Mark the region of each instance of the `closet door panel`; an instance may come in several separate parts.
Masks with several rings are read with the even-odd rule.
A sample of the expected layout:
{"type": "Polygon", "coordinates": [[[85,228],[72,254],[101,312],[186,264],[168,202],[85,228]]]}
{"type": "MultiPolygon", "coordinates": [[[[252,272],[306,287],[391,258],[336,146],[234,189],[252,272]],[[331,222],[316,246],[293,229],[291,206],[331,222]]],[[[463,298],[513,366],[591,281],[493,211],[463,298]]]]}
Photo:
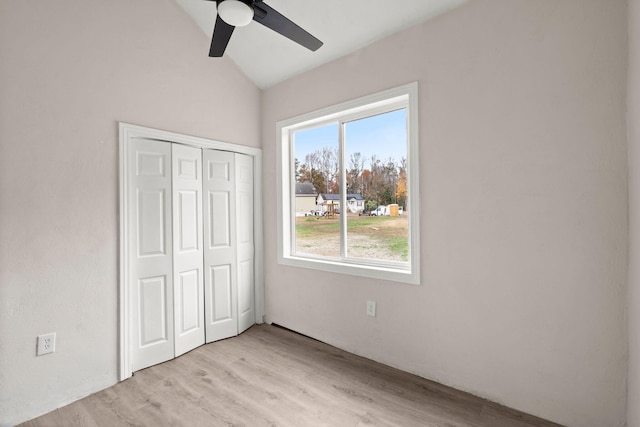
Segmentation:
{"type": "Polygon", "coordinates": [[[205,343],[203,259],[202,176],[202,149],[172,143],[172,167],[173,215],[173,236],[174,246],[173,255],[175,314],[175,357],[205,343]]]}
{"type": "Polygon", "coordinates": [[[238,280],[238,296],[239,306],[238,323],[239,333],[243,332],[255,323],[254,267],[254,236],[253,223],[254,219],[253,212],[254,208],[253,203],[253,157],[235,153],[236,164],[237,223],[236,232],[238,237],[237,250],[238,280]]]}
{"type": "Polygon", "coordinates": [[[160,276],[141,279],[138,282],[138,291],[140,304],[139,308],[140,330],[140,346],[144,348],[157,343],[166,342],[169,338],[167,320],[166,299],[167,301],[167,283],[166,276],[160,276]]]}
{"type": "Polygon", "coordinates": [[[234,312],[231,305],[232,301],[232,283],[231,276],[232,266],[229,264],[225,265],[212,266],[210,272],[211,293],[210,316],[212,323],[230,320],[233,319],[234,312]]]}
{"type": "Polygon", "coordinates": [[[209,191],[209,223],[210,237],[209,235],[210,248],[215,249],[227,249],[231,247],[231,231],[230,220],[231,208],[230,203],[231,195],[231,191],[209,191]]]}
{"type": "Polygon", "coordinates": [[[252,260],[248,260],[239,263],[238,267],[239,297],[239,313],[241,317],[247,316],[251,312],[253,311],[253,292],[248,291],[253,281],[253,264],[252,260]]]}
{"type": "Polygon", "coordinates": [[[182,254],[198,251],[201,249],[201,238],[199,234],[201,230],[200,222],[201,218],[201,214],[199,210],[201,206],[200,200],[201,190],[181,190],[177,191],[178,215],[177,220],[179,241],[176,250],[182,254]]]}
{"type": "Polygon", "coordinates": [[[237,252],[236,223],[235,162],[233,153],[214,150],[203,150],[203,158],[205,174],[203,188],[207,201],[204,212],[205,243],[204,263],[207,273],[205,277],[205,307],[206,343],[238,335],[237,298],[237,252]]]}
{"type": "Polygon", "coordinates": [[[137,218],[138,242],[138,257],[151,257],[157,255],[166,255],[166,221],[164,207],[167,204],[166,199],[166,191],[162,189],[143,190],[137,190],[137,209],[139,214],[137,218]]]}
{"type": "MultiPolygon", "coordinates": [[[[200,305],[204,303],[203,299],[200,296],[200,289],[202,285],[200,278],[200,269],[180,273],[179,288],[181,304],[179,308],[180,315],[179,334],[183,336],[188,333],[193,332],[204,326],[204,322],[200,319],[202,311],[200,305]]],[[[196,345],[204,344],[204,336],[201,342],[199,340],[196,345]]]]}
{"type": "Polygon", "coordinates": [[[171,254],[172,253],[171,212],[172,195],[171,190],[171,144],[163,142],[144,140],[136,140],[129,145],[127,159],[128,203],[130,207],[128,214],[128,233],[129,295],[130,301],[132,370],[137,370],[174,358],[173,308],[173,278],[171,254]]]}

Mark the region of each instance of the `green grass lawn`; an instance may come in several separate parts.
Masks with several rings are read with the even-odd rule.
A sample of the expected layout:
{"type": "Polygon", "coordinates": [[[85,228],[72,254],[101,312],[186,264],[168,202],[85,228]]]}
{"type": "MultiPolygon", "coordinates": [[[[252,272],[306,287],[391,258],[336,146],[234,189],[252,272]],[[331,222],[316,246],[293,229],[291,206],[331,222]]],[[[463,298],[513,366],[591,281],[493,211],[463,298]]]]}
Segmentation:
{"type": "Polygon", "coordinates": [[[329,219],[322,217],[305,217],[301,218],[298,218],[296,222],[296,236],[304,238],[320,238],[324,236],[339,233],[340,228],[339,219],[329,219]]]}

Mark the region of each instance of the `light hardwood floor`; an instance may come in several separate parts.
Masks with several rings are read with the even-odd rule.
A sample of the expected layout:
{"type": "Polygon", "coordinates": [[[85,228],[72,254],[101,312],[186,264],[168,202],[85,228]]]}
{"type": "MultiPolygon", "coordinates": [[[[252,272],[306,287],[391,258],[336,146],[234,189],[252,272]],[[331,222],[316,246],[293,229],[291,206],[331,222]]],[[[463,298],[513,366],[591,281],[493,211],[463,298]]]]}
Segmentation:
{"type": "Polygon", "coordinates": [[[62,408],[23,424],[30,427],[53,426],[339,426],[481,426],[504,427],[537,426],[544,427],[557,425],[498,405],[459,391],[351,354],[276,326],[256,325],[238,337],[203,346],[171,361],[138,372],[130,379],[62,408]]]}

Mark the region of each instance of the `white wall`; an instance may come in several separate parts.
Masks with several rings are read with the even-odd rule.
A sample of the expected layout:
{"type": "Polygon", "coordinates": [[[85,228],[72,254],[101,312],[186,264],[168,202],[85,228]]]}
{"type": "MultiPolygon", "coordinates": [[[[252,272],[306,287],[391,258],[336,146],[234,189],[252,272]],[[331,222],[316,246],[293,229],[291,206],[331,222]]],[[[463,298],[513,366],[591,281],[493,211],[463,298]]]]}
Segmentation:
{"type": "Polygon", "coordinates": [[[2,0],[0,10],[0,425],[9,425],[30,418],[116,382],[118,363],[118,281],[118,133],[117,120],[251,146],[259,146],[259,91],[228,59],[208,59],[209,41],[173,1],[143,0],[82,1],[78,0],[42,1],[2,0]],[[36,335],[57,331],[57,351],[53,354],[35,358],[36,335]]]}
{"type": "Polygon", "coordinates": [[[629,427],[640,427],[640,258],[640,121],[640,0],[629,0],[629,58],[628,81],[628,109],[627,113],[628,123],[629,165],[629,286],[628,307],[629,329],[629,360],[627,410],[627,423],[629,427]]]}
{"type": "Polygon", "coordinates": [[[266,319],[350,351],[471,392],[518,409],[570,426],[615,427],[625,425],[626,331],[625,315],[627,238],[627,172],[625,114],[627,9],[625,0],[478,0],[435,20],[403,32],[267,90],[262,97],[265,224],[276,224],[276,121],[415,80],[420,82],[420,124],[422,285],[414,286],[326,273],[308,272],[276,264],[276,227],[265,227],[266,319]],[[372,319],[365,314],[366,299],[378,302],[378,316],[372,319]]]}
{"type": "MultiPolygon", "coordinates": [[[[262,126],[259,130],[259,92],[230,61],[207,59],[208,41],[172,1],[147,0],[96,2],[3,0],[0,9],[0,425],[16,423],[114,383],[117,377],[117,120],[258,147],[262,130],[265,154],[265,224],[275,224],[275,121],[414,80],[420,81],[423,281],[420,287],[328,274],[312,274],[277,265],[275,251],[266,251],[267,318],[346,349],[562,423],[577,426],[620,426],[624,424],[626,333],[624,318],[626,239],[626,173],[624,117],[626,46],[625,0],[479,0],[434,21],[406,31],[266,91],[262,100],[262,126]],[[35,336],[52,330],[58,333],[57,353],[35,358],[35,336]],[[365,300],[378,301],[378,318],[365,316],[365,300]]],[[[629,427],[639,426],[640,368],[638,266],[632,261],[629,304],[631,335],[629,427]]],[[[638,187],[638,123],[629,122],[631,189],[638,187]]],[[[638,109],[638,40],[632,44],[630,114],[638,109]]],[[[266,227],[266,247],[276,248],[275,227],[266,227]]],[[[632,221],[631,260],[640,240],[632,221]]],[[[630,0],[632,21],[640,20],[638,0],[630,0]]],[[[632,214],[640,208],[638,197],[631,198],[632,214]]]]}

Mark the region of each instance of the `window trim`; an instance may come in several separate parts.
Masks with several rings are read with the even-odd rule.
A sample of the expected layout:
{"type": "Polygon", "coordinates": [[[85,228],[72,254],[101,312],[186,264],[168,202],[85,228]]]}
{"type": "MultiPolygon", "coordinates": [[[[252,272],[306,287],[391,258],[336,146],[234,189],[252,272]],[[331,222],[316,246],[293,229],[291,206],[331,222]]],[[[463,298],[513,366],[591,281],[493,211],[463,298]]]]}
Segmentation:
{"type": "MultiPolygon", "coordinates": [[[[401,86],[297,116],[276,123],[277,158],[277,221],[278,264],[325,271],[420,285],[419,167],[418,118],[418,82],[413,82],[401,86]],[[295,216],[294,183],[291,179],[291,172],[295,166],[292,151],[292,132],[332,123],[356,120],[400,108],[407,108],[407,160],[409,220],[409,263],[404,263],[353,258],[342,259],[320,258],[293,254],[294,234],[292,220],[295,216]]],[[[341,217],[341,235],[345,233],[346,217],[341,217]]],[[[340,147],[341,169],[344,165],[344,147],[340,147]]],[[[341,199],[346,197],[346,193],[341,192],[341,199]]]]}

